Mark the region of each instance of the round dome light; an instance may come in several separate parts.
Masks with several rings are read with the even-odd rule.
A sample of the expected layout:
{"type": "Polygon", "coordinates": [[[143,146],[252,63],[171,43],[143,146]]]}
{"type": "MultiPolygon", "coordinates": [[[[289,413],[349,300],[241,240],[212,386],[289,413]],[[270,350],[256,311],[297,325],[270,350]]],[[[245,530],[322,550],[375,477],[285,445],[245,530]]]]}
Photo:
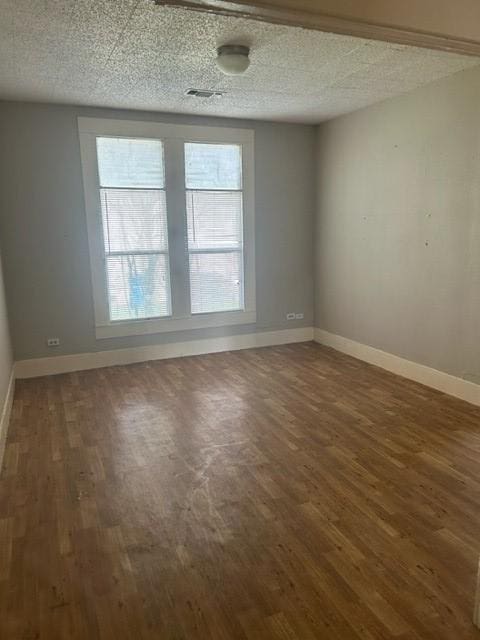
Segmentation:
{"type": "Polygon", "coordinates": [[[249,55],[250,51],[248,47],[241,45],[223,45],[217,49],[217,55],[216,62],[221,71],[227,75],[239,75],[245,72],[248,68],[250,64],[249,55]]]}

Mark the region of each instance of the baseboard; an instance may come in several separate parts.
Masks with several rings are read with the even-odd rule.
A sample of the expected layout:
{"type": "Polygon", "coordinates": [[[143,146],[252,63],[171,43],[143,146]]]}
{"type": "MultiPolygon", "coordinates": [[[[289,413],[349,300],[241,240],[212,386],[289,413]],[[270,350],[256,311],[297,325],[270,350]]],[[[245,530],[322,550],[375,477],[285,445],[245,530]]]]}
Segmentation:
{"type": "Polygon", "coordinates": [[[313,340],[315,330],[311,327],[305,328],[290,329],[204,339],[166,344],[60,356],[18,361],[15,364],[15,378],[28,378],[104,367],[108,366],[129,364],[146,361],[219,352],[302,342],[313,340]]]}
{"type": "MultiPolygon", "coordinates": [[[[243,349],[309,341],[313,339],[317,342],[392,372],[466,401],[480,406],[480,385],[462,379],[375,348],[326,331],[321,329],[308,327],[215,338],[210,338],[167,344],[77,354],[19,361],[15,363],[15,378],[28,378],[146,361],[243,349]]],[[[12,374],[0,424],[0,443],[7,426],[13,397],[14,379],[12,374]]]]}
{"type": "Polygon", "coordinates": [[[473,621],[475,626],[480,629],[480,563],[479,561],[477,572],[477,576],[474,606],[473,621]]]}
{"type": "Polygon", "coordinates": [[[333,348],[344,353],[382,368],[399,375],[423,384],[476,405],[480,405],[480,385],[462,379],[432,368],[414,362],[375,348],[317,328],[314,331],[314,340],[319,343],[333,348]]]}
{"type": "Polygon", "coordinates": [[[0,418],[0,471],[2,466],[3,456],[7,434],[11,413],[13,401],[15,385],[15,377],[14,368],[12,368],[6,395],[4,399],[3,405],[0,418]]]}

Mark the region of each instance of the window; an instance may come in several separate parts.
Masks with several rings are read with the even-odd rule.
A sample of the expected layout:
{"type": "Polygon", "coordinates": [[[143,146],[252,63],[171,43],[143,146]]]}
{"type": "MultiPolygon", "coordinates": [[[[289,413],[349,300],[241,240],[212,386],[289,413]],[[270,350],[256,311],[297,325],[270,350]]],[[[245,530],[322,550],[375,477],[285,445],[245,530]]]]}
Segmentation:
{"type": "Polygon", "coordinates": [[[105,261],[109,308],[109,317],[111,321],[168,316],[171,314],[170,295],[166,198],[164,193],[163,146],[160,141],[150,140],[100,137],[96,140],[103,233],[105,248],[105,261]]]}
{"type": "Polygon", "coordinates": [[[191,304],[192,313],[199,313],[238,310],[243,308],[243,236],[241,147],[237,145],[212,145],[187,142],[185,146],[186,194],[191,304]]]}
{"type": "Polygon", "coordinates": [[[85,118],[79,118],[79,123],[97,338],[101,338],[255,322],[254,214],[253,209],[253,135],[252,131],[85,118]]]}

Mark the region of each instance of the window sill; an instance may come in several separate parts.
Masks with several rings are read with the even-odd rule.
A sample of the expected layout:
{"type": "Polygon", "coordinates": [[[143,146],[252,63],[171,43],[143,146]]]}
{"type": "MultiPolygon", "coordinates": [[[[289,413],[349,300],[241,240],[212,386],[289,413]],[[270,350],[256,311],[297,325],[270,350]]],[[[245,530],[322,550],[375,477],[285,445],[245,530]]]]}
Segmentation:
{"type": "Polygon", "coordinates": [[[200,329],[204,328],[230,326],[234,325],[251,324],[256,322],[256,311],[232,311],[230,312],[210,313],[178,318],[169,317],[165,318],[119,322],[114,322],[107,324],[96,326],[96,338],[100,339],[131,336],[200,329]]]}

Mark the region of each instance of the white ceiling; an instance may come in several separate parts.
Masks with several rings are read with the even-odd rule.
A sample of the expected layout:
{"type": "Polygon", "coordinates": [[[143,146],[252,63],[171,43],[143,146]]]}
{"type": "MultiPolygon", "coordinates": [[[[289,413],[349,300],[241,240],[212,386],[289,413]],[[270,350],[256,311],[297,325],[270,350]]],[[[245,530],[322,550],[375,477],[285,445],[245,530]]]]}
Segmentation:
{"type": "Polygon", "coordinates": [[[0,99],[64,103],[315,123],[410,90],[444,76],[480,63],[479,59],[404,46],[384,43],[231,17],[223,17],[181,9],[155,6],[152,0],[0,0],[0,99]],[[214,64],[216,47],[226,43],[251,45],[251,67],[244,76],[224,77],[214,64]],[[185,90],[192,88],[226,90],[224,97],[205,100],[185,96],[185,90]]]}

